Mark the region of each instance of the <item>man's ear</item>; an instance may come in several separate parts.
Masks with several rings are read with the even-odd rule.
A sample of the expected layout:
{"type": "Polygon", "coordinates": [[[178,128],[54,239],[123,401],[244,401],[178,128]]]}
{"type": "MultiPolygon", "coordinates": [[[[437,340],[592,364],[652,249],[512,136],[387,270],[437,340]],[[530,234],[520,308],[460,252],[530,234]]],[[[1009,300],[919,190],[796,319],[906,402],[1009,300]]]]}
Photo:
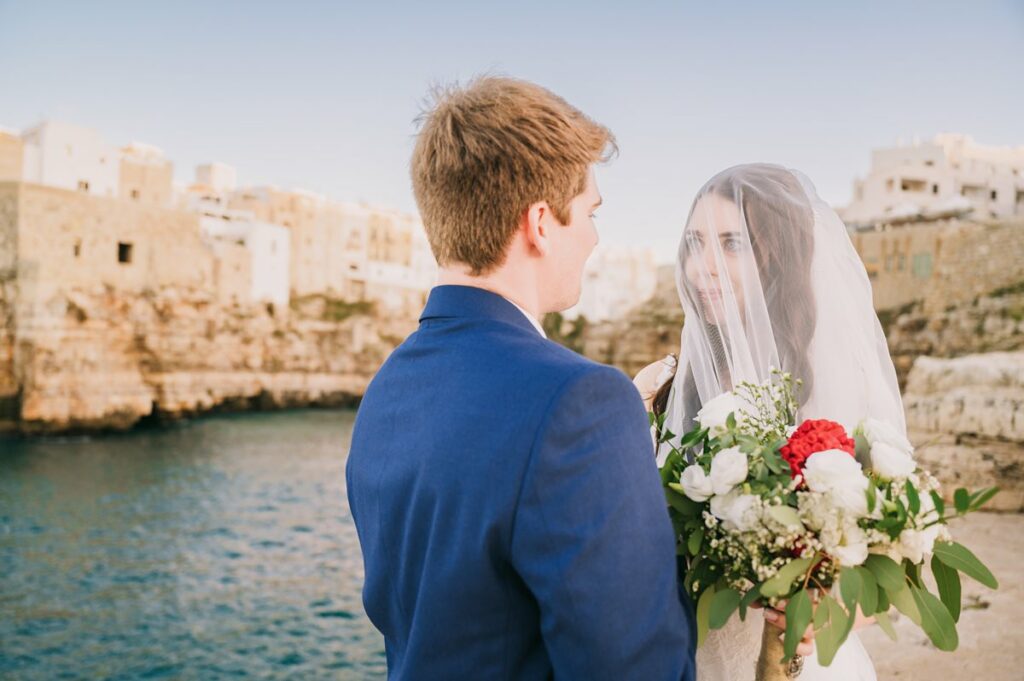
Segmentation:
{"type": "Polygon", "coordinates": [[[546,255],[550,249],[549,232],[552,214],[550,207],[545,200],[530,205],[524,215],[522,225],[528,245],[540,255],[546,255]]]}

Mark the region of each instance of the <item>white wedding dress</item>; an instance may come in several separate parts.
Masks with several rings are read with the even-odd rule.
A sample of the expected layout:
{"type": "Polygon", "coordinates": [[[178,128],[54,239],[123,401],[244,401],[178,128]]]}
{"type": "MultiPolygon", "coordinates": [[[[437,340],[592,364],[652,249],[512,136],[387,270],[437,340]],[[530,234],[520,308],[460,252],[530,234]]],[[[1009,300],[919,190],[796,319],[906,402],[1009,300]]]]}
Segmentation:
{"type": "MultiPolygon", "coordinates": [[[[809,180],[798,172],[764,163],[732,167],[711,179],[696,197],[681,240],[677,265],[677,287],[685,314],[679,358],[666,408],[666,427],[678,436],[689,429],[700,406],[744,381],[762,383],[779,367],[805,382],[798,419],[824,418],[841,423],[850,432],[867,417],[883,420],[905,433],[903,410],[894,367],[873,305],[870,282],[842,221],[818,195],[809,180]]],[[[753,681],[764,622],[761,611],[753,610],[743,622],[735,615],[724,628],[711,631],[697,654],[698,681],[753,681]]],[[[801,681],[875,681],[873,662],[853,632],[828,667],[820,667],[815,656],[805,658],[801,681]]],[[[648,400],[672,368],[659,362],[637,376],[638,389],[648,400]]]]}

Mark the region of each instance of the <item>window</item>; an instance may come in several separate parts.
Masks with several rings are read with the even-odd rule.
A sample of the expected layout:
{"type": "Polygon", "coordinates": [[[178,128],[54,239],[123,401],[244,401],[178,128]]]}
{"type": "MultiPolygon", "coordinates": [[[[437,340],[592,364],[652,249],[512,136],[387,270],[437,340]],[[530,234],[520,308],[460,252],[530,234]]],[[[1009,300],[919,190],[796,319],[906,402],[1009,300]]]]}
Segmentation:
{"type": "Polygon", "coordinates": [[[132,262],[133,248],[133,243],[118,242],[118,263],[127,264],[132,262]]]}
{"type": "Polygon", "coordinates": [[[73,253],[75,258],[80,257],[81,251],[81,240],[76,240],[73,247],[73,253]]]}
{"type": "Polygon", "coordinates": [[[912,262],[912,271],[915,278],[927,279],[931,277],[933,264],[933,258],[931,253],[923,252],[914,254],[912,262]]]}
{"type": "Polygon", "coordinates": [[[927,184],[924,180],[910,179],[905,178],[901,180],[901,191],[911,191],[916,192],[925,191],[927,184]]]}
{"type": "Polygon", "coordinates": [[[991,200],[995,201],[997,198],[998,194],[997,190],[992,190],[990,194],[991,200]]]}
{"type": "Polygon", "coordinates": [[[89,183],[84,180],[78,180],[78,190],[84,192],[89,192],[89,183]]]}
{"type": "Polygon", "coordinates": [[[932,187],[932,191],[933,195],[937,195],[939,192],[939,185],[937,184],[933,184],[932,187]]]}
{"type": "Polygon", "coordinates": [[[138,200],[140,196],[140,193],[138,189],[132,189],[130,195],[131,193],[131,198],[134,200],[138,200]]]}

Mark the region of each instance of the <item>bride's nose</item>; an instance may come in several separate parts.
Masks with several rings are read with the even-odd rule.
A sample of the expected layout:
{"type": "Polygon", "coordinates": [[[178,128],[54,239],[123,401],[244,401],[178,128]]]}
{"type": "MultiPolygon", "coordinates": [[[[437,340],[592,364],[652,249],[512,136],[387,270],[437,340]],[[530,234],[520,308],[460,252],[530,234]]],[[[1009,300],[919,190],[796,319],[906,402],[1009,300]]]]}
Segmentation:
{"type": "Polygon", "coordinates": [[[714,248],[709,245],[703,249],[703,261],[705,273],[708,277],[718,279],[718,271],[717,254],[714,248]]]}

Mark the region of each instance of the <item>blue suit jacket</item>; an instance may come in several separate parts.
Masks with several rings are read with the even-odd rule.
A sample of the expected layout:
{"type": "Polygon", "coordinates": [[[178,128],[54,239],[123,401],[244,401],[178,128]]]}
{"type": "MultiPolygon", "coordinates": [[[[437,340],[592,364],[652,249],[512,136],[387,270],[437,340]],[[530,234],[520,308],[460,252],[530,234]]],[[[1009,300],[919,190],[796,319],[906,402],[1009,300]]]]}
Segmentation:
{"type": "Polygon", "coordinates": [[[432,291],[418,329],[388,359],[370,385],[358,413],[346,473],[348,497],[362,547],[365,567],[364,606],[371,620],[384,633],[390,679],[498,679],[663,680],[694,679],[694,629],[689,606],[680,601],[673,537],[656,468],[647,418],[636,389],[620,371],[590,361],[543,338],[520,311],[502,297],[475,287],[439,286],[432,291]]]}

